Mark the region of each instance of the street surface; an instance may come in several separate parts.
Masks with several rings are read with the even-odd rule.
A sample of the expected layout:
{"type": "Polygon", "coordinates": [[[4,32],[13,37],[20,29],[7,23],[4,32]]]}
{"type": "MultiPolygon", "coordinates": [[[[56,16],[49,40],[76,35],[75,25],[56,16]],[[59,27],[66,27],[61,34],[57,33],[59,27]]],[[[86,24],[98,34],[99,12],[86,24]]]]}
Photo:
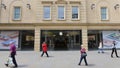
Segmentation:
{"type": "MultiPolygon", "coordinates": [[[[85,66],[84,59],[82,62],[81,66],[78,65],[80,57],[80,53],[77,49],[77,51],[73,50],[74,51],[70,50],[72,51],[48,51],[48,53],[50,57],[48,58],[47,58],[45,53],[43,57],[40,57],[40,56],[42,52],[28,51],[17,51],[17,54],[16,59],[18,64],[18,68],[120,68],[120,58],[116,58],[115,54],[113,59],[112,57],[111,59],[110,53],[111,55],[111,50],[106,50],[104,54],[100,53],[99,55],[97,51],[89,51],[87,52],[88,56],[87,55],[88,66],[85,66]]],[[[9,53],[9,51],[0,51],[0,68],[8,68],[3,64],[6,63],[9,53]]],[[[120,55],[120,51],[118,49],[118,55],[120,55]]]]}

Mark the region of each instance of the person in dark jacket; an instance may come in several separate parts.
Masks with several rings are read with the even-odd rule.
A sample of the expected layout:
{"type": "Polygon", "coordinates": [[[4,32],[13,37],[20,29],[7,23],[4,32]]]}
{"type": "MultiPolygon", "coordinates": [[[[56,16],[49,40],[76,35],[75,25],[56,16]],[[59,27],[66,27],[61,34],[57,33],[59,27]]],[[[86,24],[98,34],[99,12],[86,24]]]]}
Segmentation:
{"type": "Polygon", "coordinates": [[[82,60],[84,59],[86,67],[88,64],[86,58],[87,55],[86,50],[83,46],[84,45],[81,45],[82,47],[80,51],[81,55],[80,57],[80,61],[78,65],[81,65],[82,60]]]}
{"type": "Polygon", "coordinates": [[[113,58],[113,54],[115,51],[116,57],[119,57],[117,53],[116,44],[115,40],[114,42],[113,40],[113,46],[111,54],[112,59],[113,58]]]}
{"type": "Polygon", "coordinates": [[[42,47],[42,51],[43,51],[41,55],[41,58],[44,54],[45,52],[48,58],[49,56],[47,52],[48,49],[47,46],[46,42],[43,42],[42,47]]]}

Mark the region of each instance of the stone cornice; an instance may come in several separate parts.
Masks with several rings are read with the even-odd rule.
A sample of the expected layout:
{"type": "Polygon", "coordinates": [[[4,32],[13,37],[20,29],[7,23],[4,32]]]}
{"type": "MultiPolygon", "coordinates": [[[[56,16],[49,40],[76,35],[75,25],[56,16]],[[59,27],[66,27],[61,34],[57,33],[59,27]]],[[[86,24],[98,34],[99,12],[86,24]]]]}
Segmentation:
{"type": "Polygon", "coordinates": [[[81,2],[79,1],[71,1],[68,3],[73,4],[81,4],[81,2]]]}
{"type": "Polygon", "coordinates": [[[53,1],[42,1],[42,4],[53,4],[53,1]]]}
{"type": "Polygon", "coordinates": [[[57,4],[67,4],[67,1],[63,0],[58,0],[54,3],[57,4]]]}
{"type": "Polygon", "coordinates": [[[120,26],[120,23],[0,23],[0,26],[120,26]]]}

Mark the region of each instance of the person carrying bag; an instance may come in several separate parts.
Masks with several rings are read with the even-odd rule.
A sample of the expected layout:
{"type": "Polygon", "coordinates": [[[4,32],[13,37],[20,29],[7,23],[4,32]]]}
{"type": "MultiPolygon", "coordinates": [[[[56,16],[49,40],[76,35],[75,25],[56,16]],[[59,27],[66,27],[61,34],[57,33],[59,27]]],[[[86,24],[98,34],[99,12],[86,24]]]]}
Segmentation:
{"type": "Polygon", "coordinates": [[[86,67],[88,64],[86,58],[87,55],[85,47],[84,49],[82,44],[80,52],[81,53],[80,60],[80,61],[78,65],[81,65],[82,60],[84,59],[86,67]]]}
{"type": "MultiPolygon", "coordinates": [[[[16,61],[15,54],[16,56],[16,47],[15,42],[12,42],[8,45],[10,45],[10,55],[9,56],[11,57],[8,57],[12,59],[8,61],[10,61],[13,62],[14,66],[14,67],[18,67],[18,65],[16,61]]],[[[8,68],[8,64],[4,64],[7,66],[8,68]]]]}
{"type": "Polygon", "coordinates": [[[14,66],[13,59],[9,56],[6,63],[4,64],[8,67],[13,67],[14,66]]]}
{"type": "Polygon", "coordinates": [[[84,53],[80,53],[82,54],[80,55],[84,57],[88,55],[87,54],[86,52],[82,52],[84,53]]]}

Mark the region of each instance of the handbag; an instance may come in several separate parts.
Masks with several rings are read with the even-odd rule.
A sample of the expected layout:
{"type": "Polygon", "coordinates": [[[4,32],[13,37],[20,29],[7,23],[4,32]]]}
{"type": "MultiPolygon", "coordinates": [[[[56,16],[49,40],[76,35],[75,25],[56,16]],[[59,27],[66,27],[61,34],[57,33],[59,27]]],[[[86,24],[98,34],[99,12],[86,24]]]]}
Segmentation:
{"type": "Polygon", "coordinates": [[[83,57],[87,56],[87,53],[85,52],[80,55],[83,57]]]}
{"type": "Polygon", "coordinates": [[[14,60],[10,57],[9,57],[6,64],[4,64],[8,67],[13,67],[14,65],[13,61],[11,60],[14,60]]]}

